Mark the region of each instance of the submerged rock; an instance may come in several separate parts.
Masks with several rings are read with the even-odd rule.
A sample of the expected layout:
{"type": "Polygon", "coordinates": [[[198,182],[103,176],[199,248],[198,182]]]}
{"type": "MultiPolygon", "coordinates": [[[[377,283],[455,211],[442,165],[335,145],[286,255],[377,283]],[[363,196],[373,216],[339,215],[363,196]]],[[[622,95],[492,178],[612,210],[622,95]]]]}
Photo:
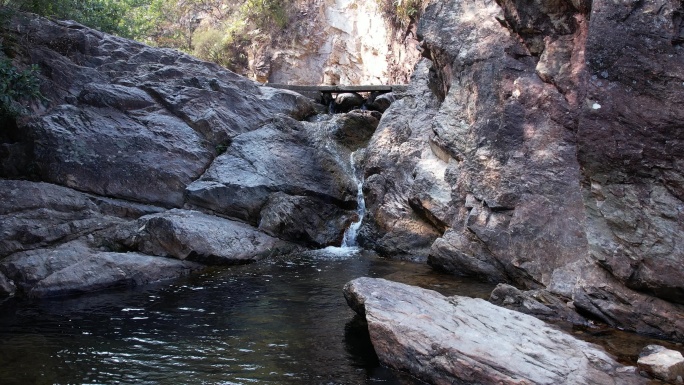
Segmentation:
{"type": "Polygon", "coordinates": [[[579,340],[532,317],[493,305],[484,300],[458,296],[445,297],[433,291],[374,278],[358,278],[345,285],[344,294],[351,308],[366,317],[371,341],[381,362],[395,369],[406,371],[423,380],[435,384],[556,384],[577,385],[581,384],[606,385],[646,384],[647,380],[637,375],[634,367],[623,367],[612,357],[595,345],[579,340]]]}

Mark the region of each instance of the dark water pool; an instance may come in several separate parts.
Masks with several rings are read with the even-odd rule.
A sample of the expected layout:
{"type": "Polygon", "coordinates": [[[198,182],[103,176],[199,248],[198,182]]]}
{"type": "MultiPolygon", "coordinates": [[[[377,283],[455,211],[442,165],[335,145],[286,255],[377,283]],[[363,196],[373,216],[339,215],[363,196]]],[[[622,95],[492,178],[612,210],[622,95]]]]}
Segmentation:
{"type": "MultiPolygon", "coordinates": [[[[0,385],[21,384],[393,384],[410,385],[420,383],[409,376],[383,368],[378,363],[363,323],[347,306],[342,294],[343,284],[360,276],[380,277],[433,289],[448,295],[458,294],[487,298],[493,286],[434,272],[427,265],[381,259],[371,255],[330,250],[321,252],[207,272],[184,279],[173,284],[70,298],[25,302],[11,300],[0,304],[0,385]]],[[[626,364],[634,364],[639,351],[654,340],[603,328],[580,329],[559,325],[578,337],[602,345],[626,364]]],[[[681,346],[661,342],[665,346],[681,350],[681,346]]]]}
{"type": "Polygon", "coordinates": [[[342,294],[342,286],[350,280],[362,276],[383,277],[451,293],[459,293],[487,297],[492,286],[459,280],[433,272],[425,265],[385,260],[369,255],[342,253],[338,250],[218,270],[187,278],[174,284],[129,291],[112,292],[67,299],[56,299],[27,303],[8,301],[0,306],[0,384],[333,384],[417,384],[412,378],[380,367],[369,341],[365,327],[347,306],[342,294]]]}

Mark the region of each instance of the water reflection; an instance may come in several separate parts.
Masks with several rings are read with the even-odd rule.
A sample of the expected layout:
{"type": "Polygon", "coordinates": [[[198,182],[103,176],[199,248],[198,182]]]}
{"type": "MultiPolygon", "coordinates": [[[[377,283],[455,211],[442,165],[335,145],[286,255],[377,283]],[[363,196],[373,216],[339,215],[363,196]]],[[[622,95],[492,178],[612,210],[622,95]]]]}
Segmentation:
{"type": "MultiPolygon", "coordinates": [[[[256,264],[209,271],[187,278],[172,285],[148,286],[143,289],[104,293],[73,298],[23,302],[12,300],[0,304],[0,384],[263,384],[387,384],[413,385],[420,383],[412,377],[380,367],[372,348],[365,325],[346,305],[341,289],[346,282],[360,276],[381,277],[433,289],[447,295],[459,294],[487,298],[493,286],[434,272],[427,265],[381,259],[360,250],[346,250],[335,248],[256,264]]],[[[577,337],[600,344],[626,364],[634,364],[639,351],[654,340],[608,329],[579,329],[566,325],[559,325],[577,337]]],[[[662,345],[681,350],[681,346],[660,341],[662,345]]]]}
{"type": "MultiPolygon", "coordinates": [[[[380,367],[370,344],[365,326],[346,305],[341,289],[346,282],[360,276],[385,277],[427,287],[445,289],[448,293],[458,292],[458,281],[431,271],[428,266],[384,260],[357,250],[329,250],[245,266],[210,271],[186,279],[175,284],[72,298],[30,302],[8,301],[0,306],[0,384],[102,383],[173,384],[190,383],[225,384],[418,384],[415,379],[380,367]]],[[[460,283],[462,291],[468,286],[471,294],[488,295],[492,286],[460,283]]]]}

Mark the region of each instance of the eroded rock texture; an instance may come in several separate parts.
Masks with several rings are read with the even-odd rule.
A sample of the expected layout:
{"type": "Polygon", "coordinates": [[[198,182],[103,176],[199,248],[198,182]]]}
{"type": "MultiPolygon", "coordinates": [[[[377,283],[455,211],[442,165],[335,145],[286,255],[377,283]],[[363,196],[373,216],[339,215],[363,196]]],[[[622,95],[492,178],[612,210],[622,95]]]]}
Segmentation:
{"type": "Polygon", "coordinates": [[[632,3],[596,2],[448,1],[432,3],[421,18],[419,30],[424,56],[431,61],[418,66],[409,93],[386,112],[368,150],[365,191],[370,212],[362,230],[364,244],[391,255],[426,255],[433,266],[457,274],[470,275],[532,289],[549,290],[581,311],[623,328],[682,340],[684,255],[683,148],[684,49],[681,41],[683,5],[678,1],[660,0],[632,3]]]}
{"type": "Polygon", "coordinates": [[[579,340],[532,317],[493,305],[484,300],[457,296],[445,297],[436,292],[380,279],[359,278],[345,285],[344,293],[348,303],[358,313],[365,316],[371,340],[381,362],[393,368],[406,371],[432,384],[617,384],[646,384],[647,380],[638,376],[634,367],[623,367],[599,347],[579,340]]]}
{"type": "Polygon", "coordinates": [[[52,21],[32,15],[17,14],[2,31],[3,45],[17,67],[37,64],[44,100],[31,106],[33,113],[15,121],[8,119],[0,135],[0,297],[15,294],[39,297],[80,293],[118,286],[130,286],[177,277],[206,265],[244,263],[306,247],[340,245],[345,228],[355,219],[357,186],[351,173],[350,151],[366,145],[380,117],[370,112],[311,123],[302,121],[316,113],[314,102],[294,92],[265,87],[222,68],[172,50],[154,48],[86,28],[76,23],[52,21]]]}

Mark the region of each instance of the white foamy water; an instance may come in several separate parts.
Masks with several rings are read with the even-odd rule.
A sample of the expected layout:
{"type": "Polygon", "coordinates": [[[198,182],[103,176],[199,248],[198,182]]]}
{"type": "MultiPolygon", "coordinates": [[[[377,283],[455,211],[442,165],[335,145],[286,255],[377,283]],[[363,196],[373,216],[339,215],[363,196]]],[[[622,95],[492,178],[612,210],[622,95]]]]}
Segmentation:
{"type": "Polygon", "coordinates": [[[345,232],[341,247],[346,248],[354,247],[358,246],[357,238],[358,232],[361,226],[366,209],[364,196],[363,195],[363,177],[359,178],[357,174],[356,166],[354,158],[355,153],[351,153],[350,159],[353,177],[357,185],[357,210],[358,220],[352,223],[349,228],[345,232]]]}

